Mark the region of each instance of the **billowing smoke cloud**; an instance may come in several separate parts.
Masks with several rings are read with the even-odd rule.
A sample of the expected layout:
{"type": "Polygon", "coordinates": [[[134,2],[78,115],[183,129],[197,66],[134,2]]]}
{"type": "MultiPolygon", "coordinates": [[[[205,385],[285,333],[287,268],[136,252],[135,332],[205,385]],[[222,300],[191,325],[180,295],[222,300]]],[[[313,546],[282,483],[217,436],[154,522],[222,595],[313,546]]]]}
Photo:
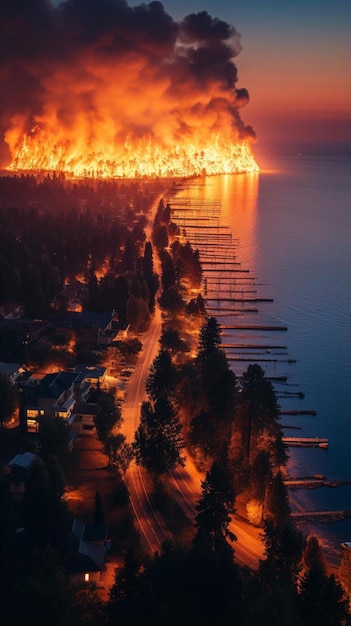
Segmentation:
{"type": "Polygon", "coordinates": [[[56,6],[45,0],[2,0],[0,30],[0,130],[4,145],[9,145],[12,151],[26,133],[36,126],[51,131],[54,127],[58,141],[64,141],[73,136],[78,137],[81,148],[94,144],[97,134],[100,142],[114,143],[147,136],[169,147],[187,138],[225,131],[234,142],[255,137],[254,131],[242,121],[238,110],[249,101],[246,89],[236,89],[237,71],[233,59],[240,51],[240,37],[234,27],[204,11],[186,16],[182,22],[175,22],[158,1],[132,7],[124,0],[68,0],[56,6]]]}

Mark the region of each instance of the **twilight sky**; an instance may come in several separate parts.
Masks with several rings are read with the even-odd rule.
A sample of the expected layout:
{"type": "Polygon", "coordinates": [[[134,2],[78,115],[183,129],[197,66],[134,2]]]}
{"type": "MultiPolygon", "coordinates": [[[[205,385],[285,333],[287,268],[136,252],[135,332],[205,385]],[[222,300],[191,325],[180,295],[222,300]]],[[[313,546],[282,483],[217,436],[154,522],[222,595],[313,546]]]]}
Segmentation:
{"type": "Polygon", "coordinates": [[[212,15],[233,24],[241,36],[242,51],[235,60],[238,70],[238,86],[247,88],[250,95],[250,102],[241,113],[245,124],[252,124],[260,140],[294,138],[351,139],[351,0],[163,0],[164,9],[177,21],[190,12],[206,11],[212,15]]]}

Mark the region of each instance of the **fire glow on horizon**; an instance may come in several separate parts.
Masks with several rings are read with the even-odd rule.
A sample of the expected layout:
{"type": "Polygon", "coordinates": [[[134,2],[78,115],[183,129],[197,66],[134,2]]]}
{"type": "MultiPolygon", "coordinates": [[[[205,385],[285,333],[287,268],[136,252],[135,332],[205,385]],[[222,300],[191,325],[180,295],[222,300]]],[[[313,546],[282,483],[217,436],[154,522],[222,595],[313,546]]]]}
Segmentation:
{"type": "Polygon", "coordinates": [[[9,85],[17,84],[17,89],[12,89],[0,111],[5,140],[10,150],[11,162],[7,169],[14,171],[59,171],[74,176],[112,177],[159,176],[181,176],[258,171],[251,148],[256,136],[253,129],[243,123],[239,111],[249,100],[246,89],[236,87],[237,71],[233,59],[240,51],[240,36],[232,26],[204,12],[187,15],[180,24],[169,17],[160,1],[131,8],[124,0],[70,0],[56,7],[39,0],[32,11],[23,0],[5,0],[5,22],[1,29],[8,58],[0,72],[9,85]],[[18,2],[21,6],[21,20],[18,16],[18,2]]]}

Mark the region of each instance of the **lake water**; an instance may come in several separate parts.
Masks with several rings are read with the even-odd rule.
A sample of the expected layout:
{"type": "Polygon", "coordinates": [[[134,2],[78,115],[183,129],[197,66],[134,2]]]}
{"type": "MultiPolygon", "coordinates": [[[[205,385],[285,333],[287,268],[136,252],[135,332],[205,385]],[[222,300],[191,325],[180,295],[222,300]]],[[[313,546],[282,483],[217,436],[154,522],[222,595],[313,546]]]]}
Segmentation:
{"type": "MultiPolygon", "coordinates": [[[[237,273],[229,295],[230,273],[223,273],[218,281],[221,303],[207,301],[222,326],[243,324],[287,327],[287,330],[224,330],[223,344],[237,343],[246,347],[226,352],[237,357],[258,359],[267,376],[275,378],[285,376],[286,382],[273,381],[282,410],[315,410],[317,415],[283,415],[282,421],[285,436],[328,437],[329,448],[290,448],[288,469],[292,476],[324,475],[329,480],[351,480],[351,176],[351,146],[347,144],[327,143],[258,146],[255,152],[261,171],[257,174],[210,177],[188,183],[178,196],[194,206],[194,216],[202,203],[212,215],[220,208],[220,224],[225,223],[238,243],[238,247],[227,245],[226,255],[236,254],[236,259],[249,273],[237,273]],[[223,301],[241,290],[245,298],[270,299],[274,301],[241,304],[223,301]],[[226,314],[229,307],[238,311],[241,308],[258,308],[256,312],[226,314]],[[254,349],[249,345],[270,347],[254,349]],[[250,289],[258,292],[249,296],[250,289]]],[[[351,510],[351,485],[335,488],[325,487],[290,491],[292,510],[351,510]]],[[[304,532],[316,532],[323,544],[340,556],[340,541],[351,540],[351,518],[334,523],[303,524],[304,532]]],[[[232,368],[239,376],[250,362],[231,361],[232,368]]],[[[209,281],[207,295],[216,298],[214,284],[209,281]]],[[[224,242],[217,250],[218,259],[224,261],[224,242]]],[[[216,236],[213,229],[208,231],[208,238],[216,236]]]]}

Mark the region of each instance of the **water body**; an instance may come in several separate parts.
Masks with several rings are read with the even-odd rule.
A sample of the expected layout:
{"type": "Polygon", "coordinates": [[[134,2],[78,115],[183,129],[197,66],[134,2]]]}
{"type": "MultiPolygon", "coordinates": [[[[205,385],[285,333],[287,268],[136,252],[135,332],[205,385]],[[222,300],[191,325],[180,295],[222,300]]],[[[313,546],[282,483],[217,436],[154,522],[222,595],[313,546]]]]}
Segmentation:
{"type": "MultiPolygon", "coordinates": [[[[188,183],[178,196],[195,205],[199,202],[221,208],[221,224],[225,223],[239,243],[235,251],[236,259],[255,281],[236,280],[246,291],[255,283],[258,297],[273,298],[273,302],[257,302],[258,312],[226,315],[228,306],[239,307],[223,302],[217,319],[221,325],[246,324],[286,326],[286,331],[262,331],[226,330],[223,342],[287,347],[256,351],[256,357],[268,376],[286,376],[286,382],[273,382],[282,410],[316,410],[316,415],[281,416],[285,436],[328,437],[330,448],[290,448],[288,469],[292,476],[324,475],[329,480],[351,480],[351,312],[351,145],[330,143],[323,143],[261,146],[255,151],[261,171],[257,174],[210,177],[188,183]],[[296,397],[297,392],[304,394],[303,398],[296,397]]],[[[351,510],[351,486],[334,488],[300,489],[291,492],[292,510],[351,510]]],[[[306,533],[316,532],[324,545],[340,556],[340,541],[351,540],[351,518],[334,523],[305,523],[303,529],[306,533]]],[[[219,298],[228,297],[228,279],[219,280],[219,298]]],[[[239,375],[250,363],[231,361],[231,367],[239,375]]],[[[255,350],[227,351],[245,358],[255,350]]],[[[256,306],[245,304],[247,308],[256,306]]]]}

